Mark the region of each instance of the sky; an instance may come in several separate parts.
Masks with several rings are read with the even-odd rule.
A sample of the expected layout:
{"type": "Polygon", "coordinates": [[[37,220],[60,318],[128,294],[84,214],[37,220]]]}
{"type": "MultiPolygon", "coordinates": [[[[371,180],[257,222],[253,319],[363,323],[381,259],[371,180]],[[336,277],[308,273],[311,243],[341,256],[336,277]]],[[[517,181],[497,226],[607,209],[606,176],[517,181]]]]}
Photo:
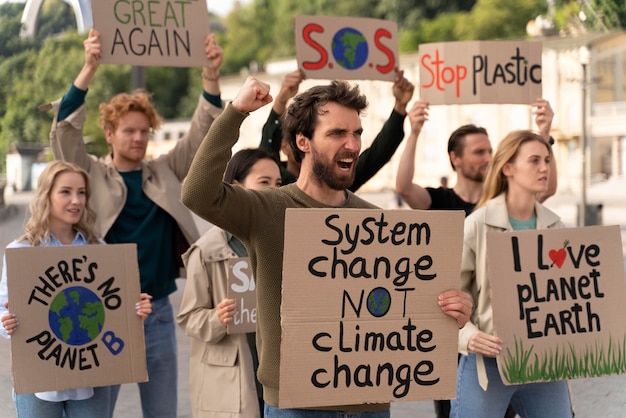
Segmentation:
{"type": "MultiPolygon", "coordinates": [[[[248,4],[253,0],[211,0],[207,0],[207,6],[209,11],[221,16],[225,16],[231,11],[234,6],[234,4],[238,1],[242,4],[248,4]]],[[[0,0],[0,4],[8,2],[21,2],[25,3],[27,0],[0,0]]]]}
{"type": "MultiPolygon", "coordinates": [[[[209,11],[219,15],[224,16],[228,14],[232,9],[234,5],[238,0],[207,0],[207,6],[209,11]]],[[[250,3],[251,0],[239,0],[240,4],[245,4],[250,3]]]]}

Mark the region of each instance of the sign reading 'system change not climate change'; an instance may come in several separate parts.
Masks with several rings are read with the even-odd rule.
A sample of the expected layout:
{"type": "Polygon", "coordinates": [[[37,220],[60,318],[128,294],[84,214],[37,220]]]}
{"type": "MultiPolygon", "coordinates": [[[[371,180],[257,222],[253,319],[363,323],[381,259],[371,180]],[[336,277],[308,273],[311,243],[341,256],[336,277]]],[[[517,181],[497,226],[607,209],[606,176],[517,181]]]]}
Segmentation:
{"type": "Polygon", "coordinates": [[[432,105],[467,104],[530,104],[536,99],[542,96],[542,59],[540,42],[510,41],[472,41],[467,42],[432,43],[419,45],[420,81],[420,98],[427,101],[432,105]]]}
{"type": "Polygon", "coordinates": [[[206,0],[92,0],[94,27],[99,31],[102,45],[102,63],[126,64],[144,66],[199,67],[207,64],[204,48],[205,37],[209,32],[209,21],[206,0]]]}
{"type": "Polygon", "coordinates": [[[295,21],[295,37],[298,66],[309,79],[341,79],[348,80],[365,79],[393,81],[398,70],[397,22],[376,19],[318,16],[296,16],[295,21]]]}
{"type": "Polygon", "coordinates": [[[458,328],[455,320],[443,314],[437,303],[438,295],[445,290],[458,289],[464,217],[462,211],[437,211],[342,209],[286,209],[281,313],[282,331],[279,397],[279,406],[293,408],[432,399],[452,399],[455,395],[458,328]]]}
{"type": "Polygon", "coordinates": [[[502,353],[497,359],[500,374],[505,384],[560,380],[626,373],[626,286],[624,275],[620,226],[594,226],[592,227],[492,233],[487,234],[488,274],[491,291],[495,333],[504,341],[502,353]]]}
{"type": "Polygon", "coordinates": [[[13,248],[6,250],[7,272],[10,310],[18,316],[20,324],[11,338],[11,356],[14,386],[16,394],[148,381],[142,319],[134,312],[140,293],[136,249],[134,244],[78,246],[13,248]]]}

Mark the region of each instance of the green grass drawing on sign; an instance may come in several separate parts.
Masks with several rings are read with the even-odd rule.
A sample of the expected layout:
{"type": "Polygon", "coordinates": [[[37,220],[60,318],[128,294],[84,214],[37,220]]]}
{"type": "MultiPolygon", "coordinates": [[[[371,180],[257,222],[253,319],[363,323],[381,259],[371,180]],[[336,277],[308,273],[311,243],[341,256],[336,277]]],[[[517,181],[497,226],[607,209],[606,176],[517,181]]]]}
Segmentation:
{"type": "Polygon", "coordinates": [[[561,346],[540,355],[533,353],[534,345],[527,349],[523,347],[523,342],[515,337],[515,351],[507,348],[503,358],[503,373],[507,381],[513,384],[536,381],[551,381],[587,377],[593,377],[616,374],[622,374],[626,372],[626,334],[620,342],[615,342],[611,336],[605,350],[603,343],[596,340],[595,345],[586,347],[582,350],[576,350],[571,342],[567,347],[561,346]]]}

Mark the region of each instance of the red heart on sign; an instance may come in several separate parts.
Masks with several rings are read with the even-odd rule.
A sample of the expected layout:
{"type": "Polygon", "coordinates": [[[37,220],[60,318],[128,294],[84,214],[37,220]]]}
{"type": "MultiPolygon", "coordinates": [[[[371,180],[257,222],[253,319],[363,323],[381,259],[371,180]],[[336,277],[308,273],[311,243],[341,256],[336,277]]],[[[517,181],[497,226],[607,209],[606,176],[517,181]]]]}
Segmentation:
{"type": "Polygon", "coordinates": [[[566,258],[566,253],[565,249],[562,248],[558,250],[550,250],[549,253],[549,257],[557,267],[561,268],[566,258]]]}

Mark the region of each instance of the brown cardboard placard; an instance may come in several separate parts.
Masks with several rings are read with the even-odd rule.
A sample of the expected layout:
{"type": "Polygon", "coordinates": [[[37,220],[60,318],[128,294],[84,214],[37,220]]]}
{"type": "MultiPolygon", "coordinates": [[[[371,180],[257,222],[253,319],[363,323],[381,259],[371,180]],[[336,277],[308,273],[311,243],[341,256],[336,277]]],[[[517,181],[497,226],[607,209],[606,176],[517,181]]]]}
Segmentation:
{"type": "Polygon", "coordinates": [[[227,297],[236,300],[237,304],[235,315],[232,322],[227,327],[227,334],[234,334],[256,332],[257,307],[256,309],[256,287],[249,257],[242,257],[228,260],[228,280],[227,297]]]}
{"type": "Polygon", "coordinates": [[[282,333],[280,371],[279,407],[294,408],[433,399],[450,399],[455,396],[458,329],[456,321],[442,313],[437,303],[437,297],[443,291],[459,287],[464,212],[458,211],[374,210],[362,209],[286,209],[281,315],[282,333]]]}
{"type": "Polygon", "coordinates": [[[209,18],[206,0],[171,1],[167,0],[92,0],[94,28],[99,31],[102,48],[101,63],[124,64],[140,66],[199,67],[209,64],[205,54],[205,39],[209,32],[209,18]]]}
{"type": "Polygon", "coordinates": [[[399,64],[397,25],[395,21],[367,18],[321,16],[302,16],[295,16],[295,32],[296,54],[298,66],[309,79],[377,80],[394,81],[399,64]]]}
{"type": "Polygon", "coordinates": [[[498,368],[505,384],[559,380],[625,373],[626,369],[626,284],[624,276],[621,236],[619,226],[594,226],[574,228],[487,233],[488,278],[492,300],[495,334],[504,341],[502,353],[497,358],[498,368]]]}
{"type": "Polygon", "coordinates": [[[466,42],[446,42],[422,44],[419,48],[420,90],[420,98],[427,101],[432,105],[471,104],[530,104],[536,99],[542,96],[542,46],[540,42],[518,41],[468,41],[466,42]]]}
{"type": "Polygon", "coordinates": [[[20,324],[11,337],[11,355],[14,389],[17,394],[148,381],[147,374],[143,322],[136,313],[135,306],[140,294],[139,275],[135,243],[134,244],[10,248],[6,250],[7,273],[10,310],[17,315],[20,324]]]}

